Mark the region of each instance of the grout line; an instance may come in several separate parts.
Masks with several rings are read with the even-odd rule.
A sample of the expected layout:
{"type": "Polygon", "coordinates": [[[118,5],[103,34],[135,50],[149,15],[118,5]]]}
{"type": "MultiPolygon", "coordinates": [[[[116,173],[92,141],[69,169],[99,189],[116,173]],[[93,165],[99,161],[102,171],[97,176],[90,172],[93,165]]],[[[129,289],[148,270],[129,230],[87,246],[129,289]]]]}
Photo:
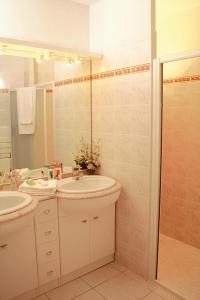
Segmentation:
{"type": "MultiPolygon", "coordinates": [[[[143,297],[139,299],[142,300],[144,299],[145,300],[145,298],[152,294],[153,295],[154,294],[156,294],[150,291],[150,293],[149,293],[143,297]]],[[[167,300],[165,299],[164,298],[160,296],[162,299],[167,300]]],[[[159,295],[158,294],[158,296],[159,296],[159,295]]]]}
{"type": "Polygon", "coordinates": [[[50,300],[52,299],[45,293],[44,295],[50,300]]]}
{"type": "Polygon", "coordinates": [[[94,291],[105,299],[108,300],[110,300],[106,297],[104,296],[106,295],[104,295],[94,288],[93,289],[94,291]]]}
{"type": "Polygon", "coordinates": [[[82,292],[78,295],[74,296],[71,298],[69,299],[71,300],[75,299],[82,295],[83,295],[92,290],[92,288],[90,288],[86,291],[82,292]]]}
{"type": "Polygon", "coordinates": [[[110,263],[111,267],[115,268],[117,270],[122,273],[126,273],[124,272],[128,271],[128,269],[124,266],[119,264],[119,266],[121,266],[127,269],[124,270],[124,271],[121,270],[114,265],[115,261],[112,263],[110,263]],[[112,266],[112,264],[113,264],[113,265],[112,266]]]}
{"type": "Polygon", "coordinates": [[[92,287],[94,289],[104,283],[110,281],[115,278],[121,275],[122,275],[121,271],[119,274],[113,276],[106,280],[105,280],[98,284],[92,287]]]}
{"type": "Polygon", "coordinates": [[[97,269],[90,272],[84,275],[81,275],[83,276],[78,278],[80,278],[85,282],[92,288],[96,288],[95,287],[100,285],[101,284],[106,282],[107,281],[108,281],[113,278],[119,275],[120,275],[120,274],[121,272],[118,270],[111,266],[111,263],[107,263],[107,264],[98,268],[97,269]],[[107,279],[98,284],[94,286],[90,284],[83,278],[84,276],[96,271],[104,267],[106,267],[109,266],[112,268],[118,271],[119,272],[120,272],[120,273],[109,278],[110,279],[107,279]]]}

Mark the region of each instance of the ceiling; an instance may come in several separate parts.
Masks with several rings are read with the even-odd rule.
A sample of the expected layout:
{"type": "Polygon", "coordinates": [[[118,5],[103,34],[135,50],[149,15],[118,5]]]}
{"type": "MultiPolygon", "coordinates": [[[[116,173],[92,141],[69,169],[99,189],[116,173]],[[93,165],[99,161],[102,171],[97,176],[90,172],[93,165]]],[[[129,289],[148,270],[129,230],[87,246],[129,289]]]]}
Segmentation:
{"type": "Polygon", "coordinates": [[[90,5],[96,2],[97,1],[99,0],[72,0],[70,1],[74,2],[86,5],[90,5]]]}

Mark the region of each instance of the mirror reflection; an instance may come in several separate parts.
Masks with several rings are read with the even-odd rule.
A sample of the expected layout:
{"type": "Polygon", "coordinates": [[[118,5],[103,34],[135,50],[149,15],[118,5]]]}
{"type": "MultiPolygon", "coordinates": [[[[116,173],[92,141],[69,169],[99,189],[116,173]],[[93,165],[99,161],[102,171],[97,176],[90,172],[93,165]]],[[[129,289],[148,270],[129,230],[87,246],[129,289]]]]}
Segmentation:
{"type": "Polygon", "coordinates": [[[33,169],[37,169],[56,162],[57,161],[62,162],[65,171],[70,171],[82,139],[91,147],[91,106],[90,83],[88,79],[90,75],[90,61],[88,60],[70,62],[50,60],[37,61],[33,59],[14,56],[6,56],[0,56],[0,172],[7,172],[13,169],[20,169],[24,168],[33,169]]]}

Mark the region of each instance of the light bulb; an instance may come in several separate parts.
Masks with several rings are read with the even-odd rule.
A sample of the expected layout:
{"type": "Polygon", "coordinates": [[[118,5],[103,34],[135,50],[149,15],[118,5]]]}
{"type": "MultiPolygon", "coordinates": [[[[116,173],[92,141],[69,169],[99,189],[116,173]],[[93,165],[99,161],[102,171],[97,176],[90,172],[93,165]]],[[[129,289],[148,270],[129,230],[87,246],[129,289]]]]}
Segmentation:
{"type": "Polygon", "coordinates": [[[42,61],[41,57],[37,58],[36,59],[36,63],[41,64],[42,62],[42,61]]]}
{"type": "Polygon", "coordinates": [[[76,64],[80,64],[82,60],[80,57],[76,59],[78,60],[75,61],[76,64]]]}
{"type": "Polygon", "coordinates": [[[0,89],[3,89],[4,87],[4,83],[3,79],[0,79],[0,89]]]}
{"type": "Polygon", "coordinates": [[[50,61],[50,57],[49,53],[46,53],[44,56],[44,60],[48,61],[49,59],[50,61]]]}

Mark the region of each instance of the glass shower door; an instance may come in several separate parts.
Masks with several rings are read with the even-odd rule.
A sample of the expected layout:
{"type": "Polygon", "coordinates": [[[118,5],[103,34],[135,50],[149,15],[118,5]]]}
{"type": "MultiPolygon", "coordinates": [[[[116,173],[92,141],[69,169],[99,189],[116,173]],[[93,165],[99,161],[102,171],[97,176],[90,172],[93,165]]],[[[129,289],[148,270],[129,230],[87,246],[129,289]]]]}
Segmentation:
{"type": "Polygon", "coordinates": [[[163,75],[164,79],[163,83],[162,136],[161,184],[160,201],[159,251],[158,252],[158,266],[157,279],[170,288],[192,300],[200,300],[200,189],[200,58],[187,59],[187,60],[165,63],[163,69],[163,75]]]}

